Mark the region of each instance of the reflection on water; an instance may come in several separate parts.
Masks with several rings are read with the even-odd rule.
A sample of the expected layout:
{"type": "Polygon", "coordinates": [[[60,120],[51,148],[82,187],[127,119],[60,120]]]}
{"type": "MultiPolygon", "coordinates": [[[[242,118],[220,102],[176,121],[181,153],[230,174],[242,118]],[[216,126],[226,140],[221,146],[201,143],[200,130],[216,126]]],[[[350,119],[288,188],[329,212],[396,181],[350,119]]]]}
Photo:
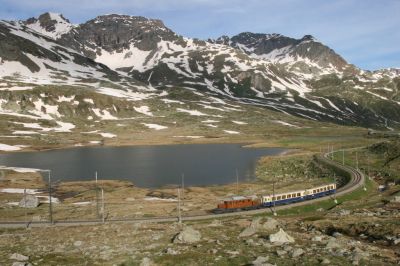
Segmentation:
{"type": "Polygon", "coordinates": [[[265,155],[278,155],[286,150],[279,148],[241,148],[241,144],[205,144],[195,145],[188,145],[147,146],[113,147],[92,147],[36,152],[0,154],[0,165],[46,169],[51,169],[54,180],[68,181],[73,180],[89,180],[94,178],[95,171],[97,171],[100,179],[123,179],[132,181],[136,185],[142,187],[159,187],[167,185],[174,185],[180,183],[182,172],[185,176],[185,184],[201,186],[217,184],[235,183],[237,170],[241,181],[254,178],[254,172],[257,159],[265,155]]]}

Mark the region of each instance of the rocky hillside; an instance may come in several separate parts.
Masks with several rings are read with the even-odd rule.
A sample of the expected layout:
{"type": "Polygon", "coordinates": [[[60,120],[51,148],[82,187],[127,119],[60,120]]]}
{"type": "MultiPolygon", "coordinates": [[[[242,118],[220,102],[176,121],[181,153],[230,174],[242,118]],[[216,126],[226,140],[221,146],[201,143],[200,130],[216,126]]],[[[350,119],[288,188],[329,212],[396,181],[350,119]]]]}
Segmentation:
{"type": "Polygon", "coordinates": [[[332,122],[344,125],[360,125],[366,127],[389,129],[400,127],[400,101],[398,93],[400,81],[399,72],[396,68],[374,72],[364,71],[348,63],[331,49],[308,34],[299,40],[277,34],[266,34],[242,33],[230,38],[225,36],[218,39],[205,41],[187,38],[178,35],[164,25],[163,21],[123,15],[103,15],[79,25],[73,25],[61,15],[46,13],[36,18],[15,22],[1,21],[0,26],[1,33],[0,56],[0,78],[7,81],[7,86],[20,82],[27,84],[65,84],[82,86],[93,91],[104,91],[105,87],[122,90],[122,94],[150,92],[157,94],[164,93],[172,88],[187,90],[235,102],[240,105],[253,105],[311,120],[332,122]]]}

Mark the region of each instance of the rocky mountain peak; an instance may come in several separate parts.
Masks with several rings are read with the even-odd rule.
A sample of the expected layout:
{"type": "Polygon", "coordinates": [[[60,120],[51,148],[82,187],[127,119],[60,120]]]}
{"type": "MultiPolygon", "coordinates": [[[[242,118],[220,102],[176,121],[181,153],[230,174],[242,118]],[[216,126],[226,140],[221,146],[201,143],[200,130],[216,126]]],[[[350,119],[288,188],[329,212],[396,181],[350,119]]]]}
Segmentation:
{"type": "Polygon", "coordinates": [[[133,47],[143,51],[149,51],[157,48],[157,43],[162,40],[171,40],[176,38],[176,34],[164,25],[161,20],[147,18],[139,16],[133,16],[113,14],[99,16],[76,27],[75,30],[64,36],[59,40],[63,45],[70,47],[93,59],[102,54],[102,50],[108,53],[118,53],[124,50],[129,50],[133,47]]]}
{"type": "Polygon", "coordinates": [[[304,35],[301,39],[302,42],[307,41],[312,41],[316,42],[317,40],[314,36],[310,35],[304,35]]]}
{"type": "Polygon", "coordinates": [[[65,18],[62,14],[46,12],[37,18],[32,17],[25,21],[22,21],[23,24],[29,28],[46,36],[54,39],[58,39],[62,35],[68,33],[73,27],[69,20],[65,18]]]}

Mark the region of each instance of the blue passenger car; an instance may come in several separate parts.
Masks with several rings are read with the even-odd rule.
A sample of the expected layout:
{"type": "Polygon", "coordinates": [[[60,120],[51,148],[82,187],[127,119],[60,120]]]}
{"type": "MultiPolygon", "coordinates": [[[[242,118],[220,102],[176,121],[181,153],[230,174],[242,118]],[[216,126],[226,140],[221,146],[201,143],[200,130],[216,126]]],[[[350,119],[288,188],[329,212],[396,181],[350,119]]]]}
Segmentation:
{"type": "Polygon", "coordinates": [[[265,207],[270,207],[272,206],[288,204],[317,198],[322,197],[336,193],[336,184],[334,183],[316,187],[309,189],[298,191],[289,192],[281,193],[273,195],[262,196],[261,200],[261,204],[265,207]]]}

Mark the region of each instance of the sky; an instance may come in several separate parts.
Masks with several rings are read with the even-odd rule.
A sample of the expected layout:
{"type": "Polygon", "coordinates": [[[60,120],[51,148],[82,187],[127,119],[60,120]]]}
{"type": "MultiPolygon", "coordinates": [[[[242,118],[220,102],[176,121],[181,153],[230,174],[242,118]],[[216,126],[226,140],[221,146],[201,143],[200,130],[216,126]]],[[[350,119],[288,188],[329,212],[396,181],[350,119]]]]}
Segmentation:
{"type": "Polygon", "coordinates": [[[310,34],[334,50],[349,62],[363,69],[370,70],[393,67],[400,68],[400,0],[226,0],[0,0],[0,19],[12,20],[36,17],[45,12],[54,12],[62,14],[73,23],[82,23],[99,15],[115,13],[161,19],[165,25],[178,34],[188,37],[203,39],[214,38],[224,35],[232,36],[245,31],[260,33],[279,33],[290,37],[299,38],[305,35],[310,34]]]}

